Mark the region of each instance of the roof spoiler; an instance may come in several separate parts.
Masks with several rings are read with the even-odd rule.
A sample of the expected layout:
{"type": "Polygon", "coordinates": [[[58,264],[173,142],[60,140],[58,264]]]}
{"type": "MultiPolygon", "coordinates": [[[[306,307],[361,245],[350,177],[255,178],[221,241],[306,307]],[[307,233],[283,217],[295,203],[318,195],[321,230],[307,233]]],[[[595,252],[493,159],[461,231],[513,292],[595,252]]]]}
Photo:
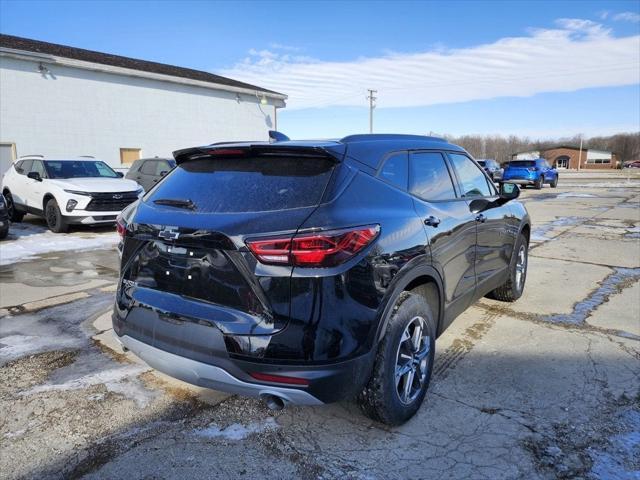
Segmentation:
{"type": "Polygon", "coordinates": [[[208,158],[221,158],[259,156],[296,156],[309,158],[313,157],[322,158],[327,158],[337,161],[341,161],[344,155],[346,149],[344,145],[338,144],[334,146],[316,145],[282,144],[276,142],[272,143],[248,143],[236,144],[230,143],[188,148],[173,152],[173,155],[178,165],[186,161],[208,158]]]}

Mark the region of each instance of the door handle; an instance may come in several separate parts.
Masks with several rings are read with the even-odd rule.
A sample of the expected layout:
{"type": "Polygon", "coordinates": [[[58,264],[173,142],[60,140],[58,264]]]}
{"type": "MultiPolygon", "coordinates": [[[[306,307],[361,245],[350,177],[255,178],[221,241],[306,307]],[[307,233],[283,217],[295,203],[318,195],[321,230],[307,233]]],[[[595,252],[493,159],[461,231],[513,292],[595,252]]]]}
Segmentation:
{"type": "Polygon", "coordinates": [[[475,217],[476,222],[484,223],[486,220],[487,219],[485,215],[481,213],[475,217]]]}
{"type": "Polygon", "coordinates": [[[437,217],[433,216],[429,216],[424,220],[424,224],[428,226],[436,227],[440,224],[441,220],[437,217]]]}

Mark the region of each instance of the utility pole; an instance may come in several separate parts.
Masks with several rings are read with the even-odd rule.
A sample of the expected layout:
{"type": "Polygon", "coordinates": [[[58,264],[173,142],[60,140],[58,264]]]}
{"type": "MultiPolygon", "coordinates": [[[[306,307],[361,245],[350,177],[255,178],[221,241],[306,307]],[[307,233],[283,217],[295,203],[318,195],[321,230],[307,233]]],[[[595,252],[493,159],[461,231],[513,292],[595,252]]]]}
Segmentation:
{"type": "Polygon", "coordinates": [[[582,134],[580,137],[580,142],[579,153],[577,170],[580,171],[581,169],[581,159],[582,155],[583,143],[582,134]]]}
{"type": "Polygon", "coordinates": [[[368,89],[369,95],[368,94],[367,98],[369,101],[369,133],[373,133],[373,109],[376,107],[375,102],[377,99],[377,97],[373,95],[376,94],[378,90],[368,89]]]}

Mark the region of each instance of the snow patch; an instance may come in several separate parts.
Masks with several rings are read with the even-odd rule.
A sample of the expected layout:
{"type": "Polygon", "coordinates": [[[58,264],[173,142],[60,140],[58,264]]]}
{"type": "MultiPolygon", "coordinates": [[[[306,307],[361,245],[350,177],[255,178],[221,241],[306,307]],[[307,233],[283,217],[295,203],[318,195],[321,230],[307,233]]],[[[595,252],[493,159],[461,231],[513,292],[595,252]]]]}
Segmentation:
{"type": "Polygon", "coordinates": [[[597,197],[597,196],[592,194],[582,193],[566,192],[557,195],[557,198],[571,198],[575,197],[584,198],[588,198],[597,197]]]}
{"type": "Polygon", "coordinates": [[[19,394],[22,396],[26,396],[44,392],[55,391],[63,391],[84,389],[95,385],[104,384],[109,389],[114,384],[130,377],[134,377],[149,370],[149,367],[137,365],[128,365],[126,366],[113,368],[89,374],[60,383],[49,383],[36,386],[19,394]]]}
{"type": "Polygon", "coordinates": [[[235,441],[244,439],[253,434],[275,429],[280,428],[273,417],[269,417],[261,422],[254,422],[247,425],[244,425],[236,423],[223,428],[213,425],[203,429],[199,429],[194,431],[196,435],[208,438],[221,438],[235,441]]]}
{"type": "Polygon", "coordinates": [[[56,234],[41,226],[24,223],[17,224],[13,223],[10,229],[9,239],[4,241],[0,245],[0,266],[32,259],[44,254],[52,252],[75,250],[77,251],[113,248],[119,241],[116,231],[103,233],[91,232],[79,232],[67,234],[56,234]]]}

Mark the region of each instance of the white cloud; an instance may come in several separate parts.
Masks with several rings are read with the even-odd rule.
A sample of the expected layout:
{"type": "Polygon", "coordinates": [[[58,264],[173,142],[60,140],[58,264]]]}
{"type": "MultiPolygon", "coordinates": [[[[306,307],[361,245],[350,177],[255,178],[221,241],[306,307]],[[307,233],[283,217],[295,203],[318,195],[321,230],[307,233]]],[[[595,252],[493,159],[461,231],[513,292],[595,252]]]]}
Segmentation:
{"type": "Polygon", "coordinates": [[[640,15],[639,13],[631,12],[623,12],[612,16],[613,20],[620,21],[627,21],[636,23],[640,22],[640,15]]]}
{"type": "Polygon", "coordinates": [[[220,74],[289,94],[288,110],[329,106],[365,106],[367,88],[378,89],[379,107],[398,107],[419,106],[512,96],[529,96],[544,92],[566,92],[586,88],[640,84],[640,35],[617,38],[612,35],[610,30],[593,21],[580,19],[558,19],[556,28],[531,30],[528,36],[502,38],[493,43],[460,49],[446,49],[441,46],[417,53],[390,53],[376,58],[361,58],[345,62],[323,61],[304,56],[265,50],[251,50],[247,58],[220,74]]]}

